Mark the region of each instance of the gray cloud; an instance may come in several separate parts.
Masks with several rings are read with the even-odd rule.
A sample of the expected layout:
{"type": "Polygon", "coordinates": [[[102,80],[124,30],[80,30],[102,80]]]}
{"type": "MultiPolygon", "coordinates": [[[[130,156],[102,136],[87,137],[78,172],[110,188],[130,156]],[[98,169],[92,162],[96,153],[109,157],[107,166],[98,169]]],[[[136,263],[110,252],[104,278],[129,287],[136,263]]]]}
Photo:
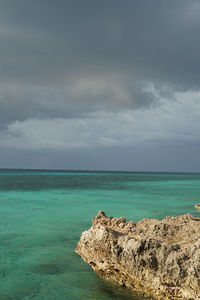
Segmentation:
{"type": "Polygon", "coordinates": [[[0,85],[0,103],[1,107],[0,114],[0,125],[4,125],[15,120],[23,121],[29,118],[36,118],[40,119],[45,118],[69,118],[85,116],[89,113],[100,110],[114,111],[118,111],[122,109],[136,109],[142,107],[147,107],[156,103],[155,95],[140,85],[132,82],[128,77],[123,78],[119,78],[115,76],[101,76],[88,77],[82,77],[70,80],[64,85],[57,85],[51,86],[47,85],[15,84],[4,84],[0,85]]]}
{"type": "Polygon", "coordinates": [[[199,139],[199,107],[198,103],[200,87],[199,85],[200,71],[198,64],[200,49],[199,29],[200,25],[200,5],[198,0],[155,0],[151,1],[141,0],[127,0],[123,2],[119,0],[101,1],[87,0],[83,1],[77,0],[37,0],[33,1],[19,0],[1,0],[0,7],[0,146],[4,149],[20,149],[20,151],[60,151],[64,149],[89,149],[109,147],[119,148],[123,145],[129,147],[151,143],[160,147],[180,143],[188,146],[190,142],[197,147],[199,139]],[[54,139],[47,133],[54,132],[54,139]],[[125,114],[129,121],[124,119],[125,114]]]}
{"type": "MultiPolygon", "coordinates": [[[[64,149],[78,149],[104,147],[139,145],[148,145],[172,143],[175,144],[195,144],[199,145],[200,139],[199,129],[200,123],[200,101],[199,103],[200,92],[191,92],[174,92],[173,99],[160,96],[160,105],[147,108],[138,108],[137,110],[129,109],[112,112],[99,111],[93,112],[84,117],[68,118],[52,118],[40,119],[30,118],[24,121],[15,121],[9,124],[6,128],[0,135],[0,147],[9,147],[19,149],[55,149],[59,150],[64,149]]],[[[160,93],[153,86],[148,87],[157,98],[160,93]]]]}
{"type": "Polygon", "coordinates": [[[164,1],[156,0],[149,2],[143,0],[127,1],[123,4],[119,1],[95,1],[87,0],[83,2],[79,1],[49,1],[45,0],[30,2],[20,0],[16,2],[10,0],[2,1],[1,13],[3,17],[1,39],[1,56],[4,69],[1,75],[4,79],[38,81],[42,80],[46,82],[65,81],[66,77],[86,74],[112,72],[130,73],[143,79],[163,81],[179,85],[183,88],[189,85],[198,85],[199,71],[197,62],[200,45],[198,34],[200,22],[199,14],[200,10],[198,1],[174,0],[164,1]]]}

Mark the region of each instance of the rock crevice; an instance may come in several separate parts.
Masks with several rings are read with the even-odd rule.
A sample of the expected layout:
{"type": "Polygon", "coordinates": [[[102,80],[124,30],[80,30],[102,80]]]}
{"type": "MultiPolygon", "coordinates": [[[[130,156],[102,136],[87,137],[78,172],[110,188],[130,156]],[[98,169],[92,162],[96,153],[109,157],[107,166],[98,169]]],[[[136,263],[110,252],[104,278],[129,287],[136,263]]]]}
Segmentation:
{"type": "Polygon", "coordinates": [[[123,286],[130,288],[136,291],[144,293],[157,299],[190,300],[195,300],[200,299],[200,218],[193,218],[190,214],[174,217],[167,217],[160,221],[155,219],[144,219],[139,222],[126,222],[125,218],[119,218],[107,217],[104,212],[100,211],[97,216],[93,218],[92,227],[88,230],[82,233],[80,240],[77,245],[76,252],[91,266],[94,271],[102,277],[110,281],[116,282],[123,286]]]}

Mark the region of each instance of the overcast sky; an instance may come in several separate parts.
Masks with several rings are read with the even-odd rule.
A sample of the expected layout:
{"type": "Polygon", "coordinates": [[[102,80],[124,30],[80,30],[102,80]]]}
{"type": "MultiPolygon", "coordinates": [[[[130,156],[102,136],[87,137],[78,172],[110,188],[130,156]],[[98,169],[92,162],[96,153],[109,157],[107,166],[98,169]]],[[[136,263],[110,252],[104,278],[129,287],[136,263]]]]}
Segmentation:
{"type": "Polygon", "coordinates": [[[200,0],[194,0],[68,0],[0,0],[0,168],[40,168],[98,170],[178,171],[200,171],[200,0]]]}

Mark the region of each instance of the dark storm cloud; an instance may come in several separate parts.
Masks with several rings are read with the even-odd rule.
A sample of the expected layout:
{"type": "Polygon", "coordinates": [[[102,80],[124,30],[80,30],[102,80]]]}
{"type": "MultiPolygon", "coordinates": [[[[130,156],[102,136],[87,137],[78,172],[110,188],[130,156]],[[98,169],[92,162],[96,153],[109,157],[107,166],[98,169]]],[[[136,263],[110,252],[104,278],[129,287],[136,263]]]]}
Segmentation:
{"type": "Polygon", "coordinates": [[[0,113],[0,126],[15,120],[23,121],[29,118],[64,118],[83,117],[89,113],[96,110],[118,111],[122,109],[126,109],[142,107],[142,106],[147,107],[155,103],[155,95],[153,95],[151,91],[142,90],[141,86],[133,83],[128,79],[111,78],[105,75],[91,78],[75,79],[70,81],[64,85],[52,85],[54,86],[44,85],[16,84],[0,85],[0,104],[1,108],[0,113]]]}
{"type": "Polygon", "coordinates": [[[199,30],[200,22],[200,6],[198,1],[174,0],[165,1],[161,0],[148,1],[140,0],[122,2],[117,0],[103,1],[88,0],[82,1],[53,1],[49,0],[33,1],[21,0],[17,1],[5,0],[0,3],[0,78],[4,88],[0,90],[1,116],[1,122],[15,120],[23,120],[29,117],[70,117],[96,109],[135,108],[148,105],[156,101],[143,88],[147,82],[153,82],[162,89],[162,85],[178,89],[189,89],[198,87],[200,74],[198,63],[200,48],[199,30]],[[128,96],[129,100],[117,99],[115,94],[102,86],[95,94],[90,92],[90,87],[79,96],[71,94],[71,89],[75,89],[78,82],[86,78],[91,81],[94,77],[98,81],[105,79],[112,87],[114,81],[128,96]]]}
{"type": "Polygon", "coordinates": [[[184,144],[192,142],[197,146],[199,139],[199,85],[200,71],[198,63],[200,50],[199,30],[200,26],[200,5],[198,0],[155,0],[151,1],[141,0],[70,0],[29,0],[1,0],[0,5],[0,145],[5,149],[32,149],[44,151],[51,149],[77,149],[81,148],[130,146],[134,144],[159,143],[166,146],[173,141],[184,144]],[[54,137],[49,133],[54,132],[54,137]]]}
{"type": "Polygon", "coordinates": [[[174,0],[165,1],[161,0],[148,1],[140,0],[122,2],[117,0],[104,1],[49,1],[45,0],[39,1],[11,1],[7,0],[1,2],[2,27],[1,40],[1,62],[5,68],[1,68],[1,75],[4,79],[40,81],[41,80],[50,82],[64,80],[69,76],[75,76],[81,71],[81,75],[99,72],[132,72],[138,76],[150,80],[156,79],[174,82],[183,86],[190,84],[193,86],[199,83],[199,70],[197,62],[200,48],[199,31],[200,20],[199,15],[200,11],[198,1],[174,0]]]}

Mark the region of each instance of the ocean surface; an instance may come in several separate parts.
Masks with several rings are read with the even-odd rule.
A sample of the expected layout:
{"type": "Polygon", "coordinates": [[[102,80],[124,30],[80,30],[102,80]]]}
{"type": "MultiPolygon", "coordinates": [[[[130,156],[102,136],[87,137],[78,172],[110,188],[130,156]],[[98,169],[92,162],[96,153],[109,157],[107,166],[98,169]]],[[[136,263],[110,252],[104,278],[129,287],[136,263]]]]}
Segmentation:
{"type": "Polygon", "coordinates": [[[102,172],[35,171],[0,170],[0,300],[32,299],[43,300],[132,300],[143,300],[142,296],[131,293],[125,289],[109,284],[96,276],[90,268],[74,251],[77,242],[81,233],[91,226],[91,218],[97,214],[98,210],[104,210],[108,216],[123,216],[130,220],[138,221],[144,218],[156,218],[161,219],[167,215],[173,216],[188,213],[199,216],[199,212],[194,209],[194,203],[200,203],[200,174],[152,173],[102,172]]]}

